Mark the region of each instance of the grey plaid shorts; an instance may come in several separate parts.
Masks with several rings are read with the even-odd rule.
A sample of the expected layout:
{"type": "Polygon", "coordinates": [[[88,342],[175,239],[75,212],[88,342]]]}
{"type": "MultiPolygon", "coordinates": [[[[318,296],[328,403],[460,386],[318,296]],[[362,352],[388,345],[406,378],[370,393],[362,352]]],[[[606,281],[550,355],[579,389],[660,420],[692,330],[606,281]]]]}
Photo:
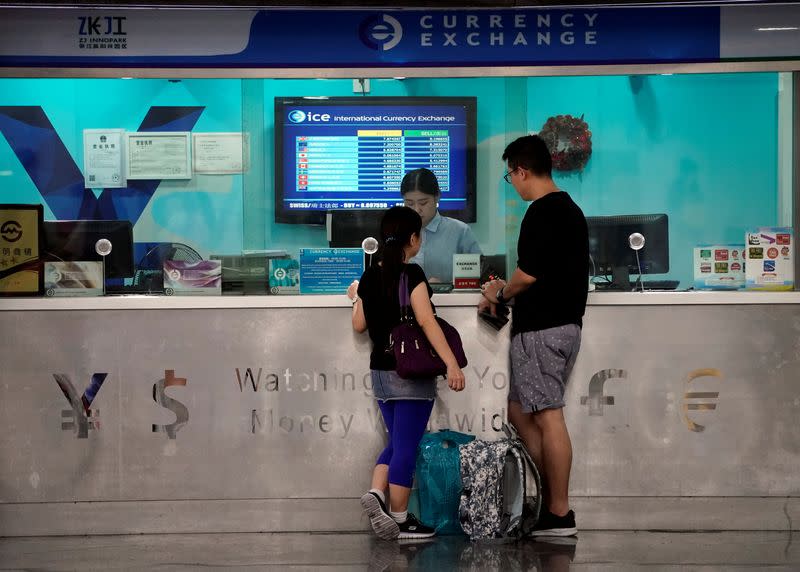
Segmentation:
{"type": "Polygon", "coordinates": [[[511,380],[508,400],[520,403],[524,412],[530,412],[563,407],[566,384],[578,354],[581,340],[581,329],[575,323],[543,330],[524,332],[515,335],[511,341],[510,357],[511,365],[511,380]]]}

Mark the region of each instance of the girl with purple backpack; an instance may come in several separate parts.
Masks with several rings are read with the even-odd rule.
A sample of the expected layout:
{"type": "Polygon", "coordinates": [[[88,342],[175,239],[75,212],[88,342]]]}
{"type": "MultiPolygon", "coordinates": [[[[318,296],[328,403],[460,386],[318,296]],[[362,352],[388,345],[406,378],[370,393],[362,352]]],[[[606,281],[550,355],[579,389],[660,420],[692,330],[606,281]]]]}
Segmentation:
{"type": "Polygon", "coordinates": [[[436,378],[407,380],[397,376],[395,356],[389,349],[390,331],[402,321],[398,289],[402,273],[406,276],[414,318],[433,348],[447,365],[447,382],[451,390],[460,391],[464,389],[465,378],[435,316],[431,300],[432,292],[421,266],[406,263],[418,253],[421,245],[421,217],[409,207],[393,207],[386,212],[381,223],[382,260],[379,265],[368,268],[348,289],[348,296],[353,300],[352,323],[354,330],[360,333],[368,331],[372,342],[370,365],[373,390],[388,431],[388,444],[379,456],[373,471],[371,488],[360,500],[377,536],[387,540],[432,537],[435,531],[421,523],[407,510],[415,466],[417,447],[426,429],[436,395],[436,378]],[[387,488],[389,492],[389,503],[385,502],[387,488]]]}

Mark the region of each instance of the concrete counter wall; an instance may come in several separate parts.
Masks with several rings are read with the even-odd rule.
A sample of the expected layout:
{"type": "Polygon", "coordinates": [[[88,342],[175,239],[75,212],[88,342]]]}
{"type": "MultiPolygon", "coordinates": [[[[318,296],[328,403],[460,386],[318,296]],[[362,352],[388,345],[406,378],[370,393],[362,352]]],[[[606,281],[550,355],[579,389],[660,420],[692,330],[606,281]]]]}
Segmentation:
{"type": "MultiPolygon", "coordinates": [[[[384,441],[382,424],[371,394],[368,371],[369,338],[351,332],[348,301],[337,299],[335,307],[200,307],[179,312],[153,308],[11,309],[4,299],[0,327],[5,342],[0,348],[0,458],[0,535],[79,534],[267,530],[365,530],[357,499],[368,485],[371,466],[384,441]],[[69,403],[55,379],[69,379],[78,398],[95,374],[107,374],[87,416],[69,403]]],[[[582,528],[717,529],[784,529],[800,523],[800,442],[796,421],[800,406],[800,345],[800,304],[590,304],[585,320],[582,349],[568,388],[566,414],[574,446],[572,489],[582,528]]],[[[440,296],[466,305],[438,303],[440,313],[461,331],[470,364],[465,369],[467,389],[458,395],[441,386],[430,429],[451,428],[495,439],[506,409],[508,328],[498,333],[481,323],[474,312],[475,294],[440,296]]],[[[700,293],[617,294],[634,299],[690,299],[700,293]]],[[[792,297],[796,294],[731,293],[741,297],[792,297]]],[[[36,300],[40,303],[86,303],[72,300],[36,300]]]]}

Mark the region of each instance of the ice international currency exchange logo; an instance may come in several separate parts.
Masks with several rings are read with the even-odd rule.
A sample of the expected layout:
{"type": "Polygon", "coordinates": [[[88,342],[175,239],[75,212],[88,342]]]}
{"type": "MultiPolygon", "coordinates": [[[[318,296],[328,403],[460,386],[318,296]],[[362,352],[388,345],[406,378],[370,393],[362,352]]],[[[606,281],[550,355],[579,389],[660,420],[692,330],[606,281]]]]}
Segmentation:
{"type": "Polygon", "coordinates": [[[300,110],[292,110],[288,115],[288,119],[293,123],[303,123],[306,119],[306,113],[300,110]]]}
{"type": "Polygon", "coordinates": [[[403,32],[402,26],[398,20],[391,16],[385,14],[381,14],[369,18],[363,21],[359,28],[359,35],[362,42],[370,48],[381,51],[386,51],[390,50],[398,45],[402,38],[403,32]]]}

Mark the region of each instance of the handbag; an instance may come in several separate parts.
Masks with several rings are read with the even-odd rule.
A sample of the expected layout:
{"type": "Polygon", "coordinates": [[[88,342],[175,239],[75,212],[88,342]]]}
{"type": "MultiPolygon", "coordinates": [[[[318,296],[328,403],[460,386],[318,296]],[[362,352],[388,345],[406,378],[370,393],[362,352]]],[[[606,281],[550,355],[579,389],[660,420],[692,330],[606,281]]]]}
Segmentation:
{"type": "MultiPolygon", "coordinates": [[[[407,275],[404,271],[400,277],[398,289],[401,313],[401,322],[391,330],[389,341],[389,350],[393,352],[396,362],[396,372],[401,378],[410,379],[429,378],[446,375],[447,367],[431,345],[421,327],[415,322],[411,306],[407,275]]],[[[443,318],[436,316],[437,321],[444,334],[446,340],[456,358],[459,367],[464,368],[468,363],[458,331],[443,318]]]]}

